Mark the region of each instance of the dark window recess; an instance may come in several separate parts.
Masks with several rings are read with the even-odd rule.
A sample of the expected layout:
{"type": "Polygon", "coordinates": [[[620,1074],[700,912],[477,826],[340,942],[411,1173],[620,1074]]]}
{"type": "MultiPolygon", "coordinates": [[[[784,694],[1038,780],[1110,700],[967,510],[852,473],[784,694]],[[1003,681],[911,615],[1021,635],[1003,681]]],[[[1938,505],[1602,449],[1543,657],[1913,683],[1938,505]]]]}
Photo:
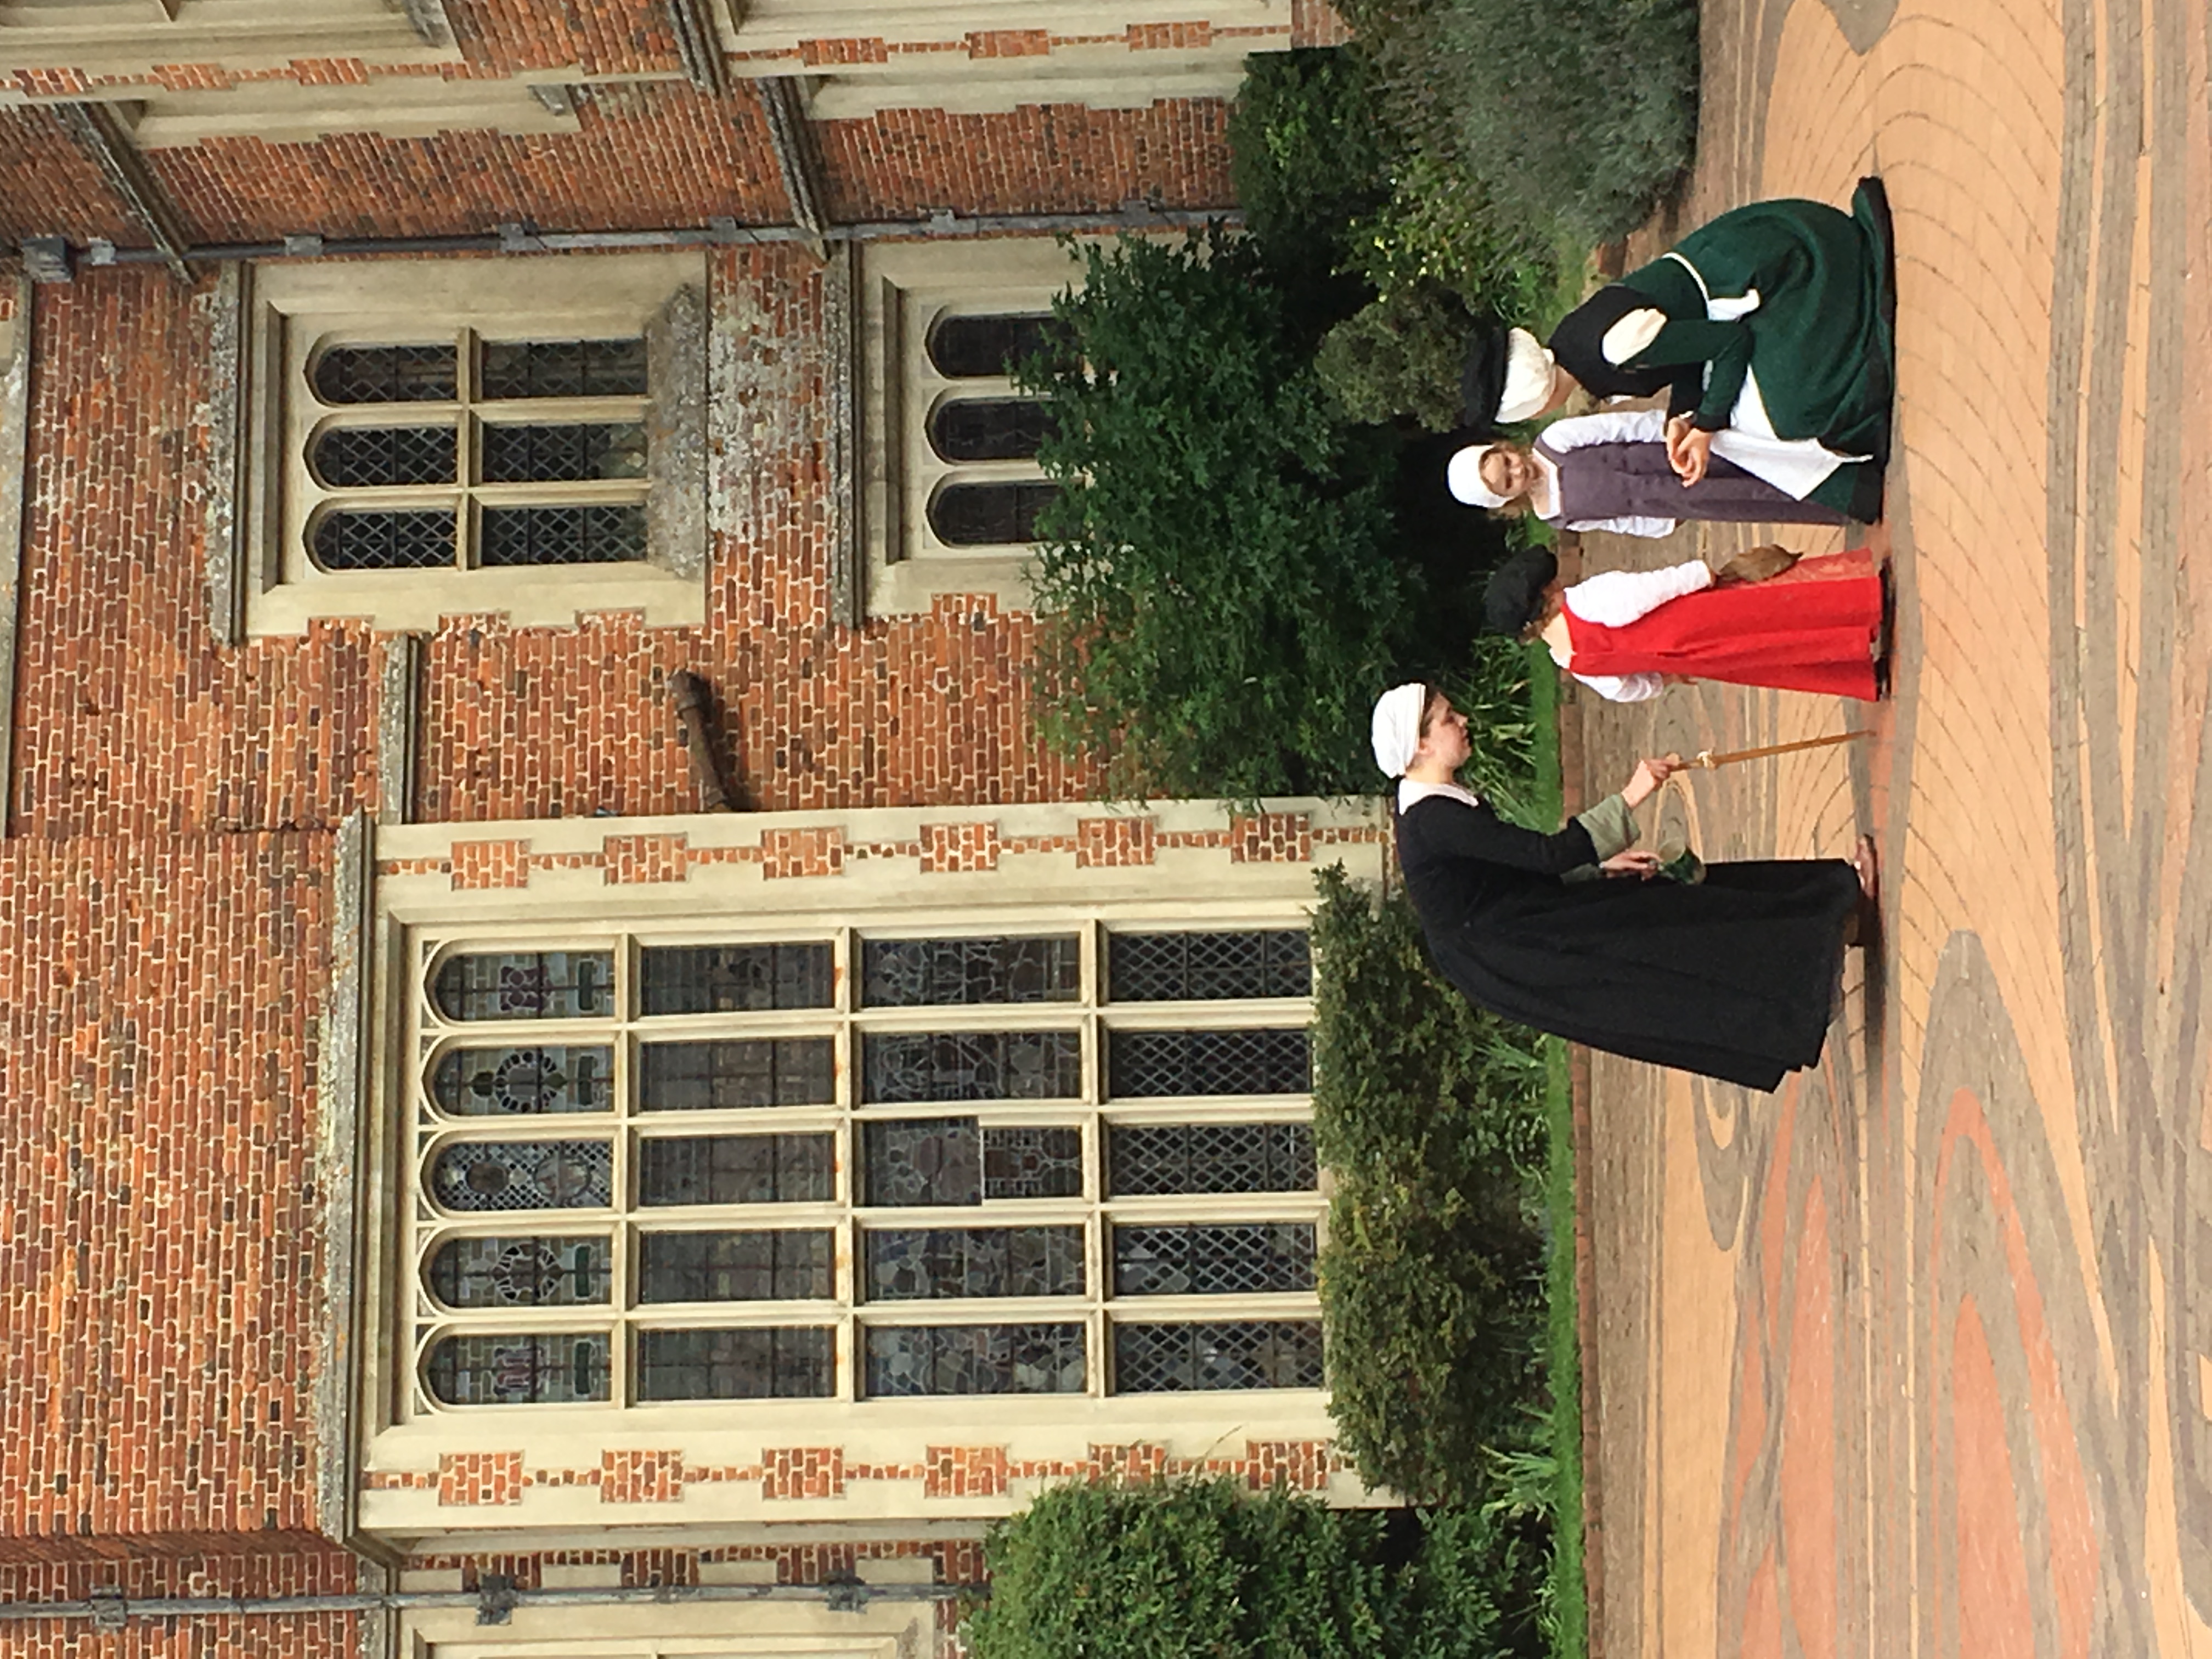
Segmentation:
{"type": "Polygon", "coordinates": [[[1076,1000],[1080,995],[1080,938],[1072,935],[922,939],[868,939],[863,943],[863,1000],[869,1007],[1034,1003],[1076,1000]]]}
{"type": "Polygon", "coordinates": [[[660,1401],[828,1397],[835,1393],[836,1330],[825,1328],[752,1328],[720,1330],[648,1330],[639,1333],[636,1354],[637,1395],[642,1401],[660,1401]]]}
{"type": "Polygon", "coordinates": [[[1085,1282],[1084,1230],[1079,1226],[1052,1227],[892,1229],[870,1230],[866,1235],[865,1295],[875,1302],[1004,1297],[1051,1297],[1082,1295],[1085,1282]]]}
{"type": "Polygon", "coordinates": [[[441,1151],[432,1167],[431,1188],[436,1201],[451,1212],[476,1212],[605,1207],[611,1200],[611,1148],[605,1140],[463,1141],[441,1151]]]}
{"type": "Polygon", "coordinates": [[[569,506],[489,507],[482,507],[479,562],[485,568],[556,566],[642,561],[646,550],[645,508],[636,505],[576,505],[569,506]]]}
{"type": "Polygon", "coordinates": [[[311,377],[318,398],[326,404],[350,404],[455,400],[458,395],[456,348],[449,342],[439,344],[335,347],[323,353],[315,363],[311,377]]]}
{"type": "Polygon", "coordinates": [[[314,521],[309,548],[318,568],[334,573],[437,568],[453,566],[455,559],[455,515],[453,508],[398,509],[340,507],[327,511],[314,521]]]}
{"type": "Polygon", "coordinates": [[[834,1042],[827,1036],[645,1043],[641,1050],[640,1109],[646,1111],[710,1110],[833,1103],[835,1097],[834,1042]]]}
{"type": "Polygon", "coordinates": [[[456,482],[456,434],[452,424],[398,427],[339,426],[325,428],[316,436],[310,453],[310,464],[322,483],[333,488],[451,484],[456,482]]]}
{"type": "Polygon", "coordinates": [[[609,1341],[604,1334],[550,1334],[448,1336],[432,1347],[424,1369],[424,1382],[433,1397],[447,1405],[558,1404],[607,1401],[610,1396],[609,1341]]]}
{"type": "Polygon", "coordinates": [[[831,946],[827,943],[810,942],[750,945],[654,947],[641,951],[640,1012],[646,1016],[825,1008],[833,1005],[834,975],[831,946]]]}
{"type": "Polygon", "coordinates": [[[613,960],[609,952],[549,951],[457,955],[441,964],[433,996],[440,1012],[447,1019],[464,1022],[601,1018],[613,1013],[613,960]]]}
{"type": "Polygon", "coordinates": [[[939,403],[929,416],[927,431],[933,451],[945,462],[961,463],[1033,459],[1044,441],[1057,431],[1049,405],[1037,399],[1017,398],[961,398],[939,403]]]}
{"type": "Polygon", "coordinates": [[[642,478],[647,471],[647,439],[644,426],[634,423],[486,424],[481,429],[481,477],[484,483],[561,482],[642,478]]]}
{"type": "Polygon", "coordinates": [[[640,1237],[639,1298],[647,1304],[703,1302],[826,1299],[835,1295],[833,1235],[826,1229],[718,1232],[647,1231],[640,1237]]]}
{"type": "Polygon", "coordinates": [[[863,1101],[888,1103],[989,1100],[1074,1098],[1082,1091],[1081,1034],[1070,1030],[910,1033],[868,1032],[861,1037],[863,1101]]]}
{"type": "Polygon", "coordinates": [[[1078,1394],[1085,1389],[1085,1334],[1081,1324],[1029,1324],[866,1328],[866,1384],[871,1396],[963,1395],[1013,1394],[1078,1394]]]}
{"type": "Polygon", "coordinates": [[[1310,1087],[1310,1035],[1301,1028],[1221,1030],[1117,1030],[1111,1033],[1109,1048],[1110,1094],[1118,1098],[1304,1093],[1310,1087]]]}
{"type": "Polygon", "coordinates": [[[1319,1321],[1238,1322],[1156,1323],[1116,1322],[1113,1331],[1115,1393],[1125,1394],[1322,1387],[1324,1379],[1322,1330],[1319,1321]]]}
{"type": "Polygon", "coordinates": [[[554,1046],[449,1048],[439,1060],[432,1081],[432,1097],[440,1110],[452,1115],[535,1115],[600,1112],[612,1109],[613,1050],[606,1046],[554,1046]]]}
{"type": "Polygon", "coordinates": [[[827,1133],[641,1139],[637,1145],[638,1204],[647,1206],[828,1201],[834,1194],[835,1137],[827,1133]]]}
{"type": "Polygon", "coordinates": [[[949,546],[1018,545],[1035,542],[1036,520],[1060,493],[1056,484],[1031,481],[988,483],[960,483],[946,485],[932,497],[927,510],[928,521],[938,539],[949,546]]]}
{"type": "Polygon", "coordinates": [[[1308,1192],[1316,1185],[1316,1166],[1311,1128],[1304,1123],[1233,1123],[1115,1127],[1109,1133],[1109,1193],[1116,1197],[1185,1194],[1308,1192]]]}
{"type": "Polygon", "coordinates": [[[1000,313],[940,317],[928,334],[927,349],[931,364],[947,379],[1008,378],[1026,359],[1041,355],[1057,367],[1074,359],[1071,331],[1048,313],[1000,313]]]}
{"type": "Polygon", "coordinates": [[[1310,1291],[1314,1287],[1315,1228],[1310,1224],[1261,1223],[1257,1224],[1116,1226],[1113,1232],[1115,1292],[1119,1296],[1232,1294],[1310,1291]]]}
{"type": "Polygon", "coordinates": [[[1115,933],[1109,935],[1109,1000],[1118,1002],[1302,997],[1310,994],[1311,975],[1308,937],[1304,929],[1210,933],[1115,933]]]}
{"type": "Polygon", "coordinates": [[[1081,1132],[1074,1127],[1000,1127],[981,1129],[974,1118],[866,1122],[863,1133],[866,1203],[878,1208],[970,1205],[990,1200],[1080,1196],[1085,1188],[1081,1132]]]}
{"type": "Polygon", "coordinates": [[[433,1297],[447,1308],[465,1309],[604,1304],[609,1301],[611,1256],[608,1241],[601,1237],[453,1237],[441,1245],[431,1259],[426,1278],[433,1297]]]}
{"type": "Polygon", "coordinates": [[[646,343],[642,338],[484,343],[481,348],[479,398],[486,401],[554,398],[646,397],[648,388],[646,343]]]}

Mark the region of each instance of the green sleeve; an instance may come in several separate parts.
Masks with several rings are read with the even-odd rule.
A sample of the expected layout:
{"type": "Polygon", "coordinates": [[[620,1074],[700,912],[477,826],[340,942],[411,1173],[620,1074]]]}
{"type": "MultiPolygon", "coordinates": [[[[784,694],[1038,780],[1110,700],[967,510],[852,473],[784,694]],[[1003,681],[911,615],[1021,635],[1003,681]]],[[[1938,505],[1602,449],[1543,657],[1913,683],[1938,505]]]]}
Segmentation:
{"type": "Polygon", "coordinates": [[[1728,427],[1749,368],[1753,344],[1751,331],[1746,323],[1669,319],[1651,343],[1632,361],[1632,368],[1659,368],[1708,363],[1711,370],[1696,408],[1695,425],[1702,430],[1717,431],[1728,427]]]}
{"type": "Polygon", "coordinates": [[[1567,872],[1562,878],[1571,883],[1598,878],[1602,873],[1599,866],[1607,859],[1632,846],[1640,834],[1632,813],[1619,793],[1607,797],[1575,817],[1589,833],[1595,852],[1594,862],[1567,872]]]}

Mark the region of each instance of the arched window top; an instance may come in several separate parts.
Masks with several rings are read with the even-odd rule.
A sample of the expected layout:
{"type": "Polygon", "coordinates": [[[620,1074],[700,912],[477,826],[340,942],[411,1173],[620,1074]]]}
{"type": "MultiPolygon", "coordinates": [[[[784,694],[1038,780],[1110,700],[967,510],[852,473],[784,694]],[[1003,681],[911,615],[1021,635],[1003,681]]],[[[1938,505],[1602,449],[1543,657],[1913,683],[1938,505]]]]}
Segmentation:
{"type": "Polygon", "coordinates": [[[932,449],[943,461],[959,463],[1033,459],[1044,440],[1054,434],[1054,424],[1049,405],[1039,400],[1017,398],[952,398],[939,404],[929,416],[927,432],[932,449]]]}
{"type": "Polygon", "coordinates": [[[938,539],[949,546],[967,547],[1023,544],[1035,541],[1036,520],[1058,493],[1057,485],[1038,481],[953,483],[939,490],[928,505],[929,523],[938,539]]]}
{"type": "Polygon", "coordinates": [[[931,362],[939,374],[951,379],[994,378],[1009,376],[1012,367],[1031,356],[1064,347],[1066,332],[1048,313],[1026,313],[952,314],[939,318],[929,332],[926,349],[931,362]]]}

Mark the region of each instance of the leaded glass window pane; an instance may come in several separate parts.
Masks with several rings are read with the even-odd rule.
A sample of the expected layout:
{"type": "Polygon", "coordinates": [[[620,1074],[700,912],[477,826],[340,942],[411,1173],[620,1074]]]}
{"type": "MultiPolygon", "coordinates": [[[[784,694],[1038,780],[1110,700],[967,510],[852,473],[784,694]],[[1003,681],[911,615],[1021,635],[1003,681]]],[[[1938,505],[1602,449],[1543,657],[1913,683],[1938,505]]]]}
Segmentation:
{"type": "Polygon", "coordinates": [[[451,507],[403,508],[337,507],[316,519],[309,544],[315,564],[325,572],[344,572],[439,568],[452,566],[455,559],[455,514],[451,507]]]}
{"type": "Polygon", "coordinates": [[[601,1018],[613,1013],[613,959],[611,952],[524,951],[459,955],[448,957],[441,965],[435,982],[434,1001],[444,1018],[459,1022],[601,1018]]]}
{"type": "Polygon", "coordinates": [[[426,1277],[432,1295],[443,1305],[454,1309],[605,1304],[610,1297],[611,1256],[607,1239],[596,1236],[532,1237],[481,1236],[447,1238],[432,1256],[426,1277]]]}
{"type": "Polygon", "coordinates": [[[833,1103],[836,1099],[834,1041],[827,1036],[648,1043],[642,1046],[638,1106],[644,1111],[710,1110],[833,1103]]]}
{"type": "Polygon", "coordinates": [[[1081,994],[1080,945],[1079,935],[921,939],[868,939],[862,945],[864,1003],[870,1007],[1030,1003],[1076,1000],[1081,994]]]}
{"type": "Polygon", "coordinates": [[[453,1115],[540,1115],[608,1111],[613,1105],[613,1056],[607,1046],[546,1045],[532,1047],[474,1047],[447,1049],[440,1059],[432,1079],[432,1097],[440,1111],[453,1115]]]}
{"type": "Polygon", "coordinates": [[[647,439],[644,426],[635,422],[577,422],[535,424],[489,423],[481,428],[480,448],[483,480],[487,483],[532,483],[642,478],[647,473],[647,439]]]}
{"type": "Polygon", "coordinates": [[[945,316],[930,331],[926,349],[930,361],[940,374],[955,379],[1006,378],[1027,358],[1043,353],[1063,357],[1068,351],[1068,331],[1047,313],[945,316]]]}
{"type": "Polygon", "coordinates": [[[1115,1030],[1109,1038],[1109,1091],[1116,1098],[1288,1094],[1307,1092],[1310,1081],[1309,1034],[1303,1028],[1189,1030],[1115,1030]]]}
{"type": "Polygon", "coordinates": [[[1310,1224],[1262,1223],[1231,1224],[1124,1225],[1113,1228],[1114,1291],[1120,1296],[1233,1294],[1309,1291],[1314,1287],[1315,1228],[1310,1224]]]}
{"type": "Polygon", "coordinates": [[[648,1330],[639,1333],[636,1354],[637,1394],[641,1401],[830,1397],[835,1393],[836,1329],[809,1327],[697,1330],[648,1330]]]}
{"type": "Polygon", "coordinates": [[[429,1350],[423,1378],[431,1395],[447,1405],[555,1404],[604,1401],[610,1398],[610,1347],[605,1334],[549,1334],[447,1336],[429,1350]]]}
{"type": "Polygon", "coordinates": [[[1036,520],[1060,493],[1054,483],[1030,481],[960,483],[945,485],[933,496],[927,509],[929,523],[938,539],[949,546],[1014,545],[1035,542],[1036,520]]]}
{"type": "Polygon", "coordinates": [[[1118,1126],[1110,1130],[1109,1192],[1116,1196],[1224,1193],[1306,1192],[1316,1185],[1316,1168],[1311,1127],[1304,1123],[1204,1124],[1118,1126]]]}
{"type": "Polygon", "coordinates": [[[641,561],[646,555],[646,521],[643,506],[632,504],[556,505],[483,507],[481,512],[478,560],[486,568],[554,566],[641,561]]]}
{"type": "Polygon", "coordinates": [[[443,1207],[457,1212],[477,1212],[605,1207],[611,1200],[611,1148],[606,1140],[460,1141],[447,1146],[438,1155],[431,1170],[432,1194],[443,1207]]]}
{"type": "Polygon", "coordinates": [[[1315,1320],[1146,1323],[1116,1322],[1114,1328],[1115,1391],[1122,1394],[1322,1387],[1324,1378],[1322,1325],[1315,1320]]]}
{"type": "Polygon", "coordinates": [[[647,394],[647,358],[643,338],[483,343],[481,357],[480,396],[486,400],[597,397],[641,397],[647,394]]]}
{"type": "Polygon", "coordinates": [[[1081,1037],[1073,1030],[866,1034],[861,1038],[863,1101],[885,1103],[994,1100],[1076,1098],[1082,1092],[1081,1037]]]}
{"type": "Polygon", "coordinates": [[[1115,933],[1109,936],[1110,1000],[1118,1002],[1215,1000],[1307,996],[1311,991],[1310,955],[1306,931],[1299,929],[1223,932],[1115,933]]]}
{"type": "Polygon", "coordinates": [[[326,428],[317,435],[310,451],[310,464],[322,483],[330,487],[447,485],[456,482],[456,434],[451,423],[398,427],[339,426],[326,428]]]}
{"type": "Polygon", "coordinates": [[[835,980],[832,948],[826,941],[741,945],[651,947],[641,951],[641,1013],[647,1016],[825,1008],[833,1005],[835,980]]]}
{"type": "Polygon", "coordinates": [[[828,1201],[834,1196],[835,1137],[826,1133],[647,1138],[638,1142],[638,1203],[648,1206],[828,1201]]]}
{"type": "Polygon", "coordinates": [[[312,378],[317,396],[325,403],[337,404],[453,401],[458,395],[456,349],[450,341],[436,344],[405,344],[334,347],[324,352],[314,365],[312,378]]]}
{"type": "Polygon", "coordinates": [[[1085,1389],[1085,1331],[1081,1324],[1030,1323],[913,1327],[869,1327],[866,1334],[866,1392],[875,1396],[960,1395],[1011,1394],[1079,1394],[1085,1389]]]}
{"type": "Polygon", "coordinates": [[[1080,1196],[1085,1188],[1081,1130],[1070,1127],[995,1126],[981,1129],[973,1118],[867,1121],[863,1131],[866,1203],[881,1207],[972,1205],[990,1200],[1080,1196]]]}
{"type": "Polygon", "coordinates": [[[1024,398],[961,398],[941,402],[930,414],[927,431],[929,442],[939,459],[954,463],[1031,459],[1057,428],[1049,405],[1040,400],[1024,398]]]}
{"type": "Polygon", "coordinates": [[[643,1303],[826,1299],[835,1295],[833,1234],[825,1229],[714,1232],[649,1231],[640,1236],[639,1298],[643,1303]]]}
{"type": "Polygon", "coordinates": [[[872,1230],[866,1234],[866,1297],[872,1302],[1000,1297],[1055,1297],[1083,1294],[1085,1283],[1084,1230],[1079,1226],[1052,1227],[890,1229],[872,1230]]]}

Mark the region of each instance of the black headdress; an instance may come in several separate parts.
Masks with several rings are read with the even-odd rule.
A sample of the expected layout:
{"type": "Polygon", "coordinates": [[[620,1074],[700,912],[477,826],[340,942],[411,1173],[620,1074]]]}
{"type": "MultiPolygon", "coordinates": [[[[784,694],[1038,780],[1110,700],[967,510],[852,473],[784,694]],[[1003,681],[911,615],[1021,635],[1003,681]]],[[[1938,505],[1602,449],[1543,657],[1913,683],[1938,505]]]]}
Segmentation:
{"type": "Polygon", "coordinates": [[[1531,546],[1514,555],[1490,575],[1485,589],[1485,620],[1489,630],[1516,638],[1542,617],[1544,592],[1558,574],[1557,559],[1549,550],[1531,546]]]}

